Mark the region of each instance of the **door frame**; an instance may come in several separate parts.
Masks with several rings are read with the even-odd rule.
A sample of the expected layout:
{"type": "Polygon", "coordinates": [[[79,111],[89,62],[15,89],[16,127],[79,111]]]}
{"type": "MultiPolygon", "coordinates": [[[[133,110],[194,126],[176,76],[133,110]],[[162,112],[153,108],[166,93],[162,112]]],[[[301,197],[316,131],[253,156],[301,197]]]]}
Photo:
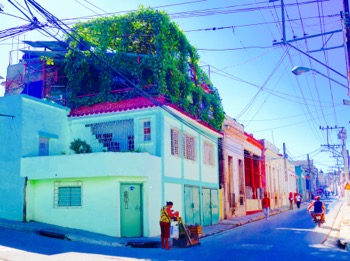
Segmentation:
{"type": "Polygon", "coordinates": [[[143,187],[143,183],[139,182],[120,182],[120,187],[119,191],[120,203],[120,235],[122,238],[122,206],[123,202],[122,191],[122,186],[129,185],[136,185],[140,186],[140,202],[141,206],[140,221],[140,237],[144,236],[144,213],[144,204],[143,187]]]}

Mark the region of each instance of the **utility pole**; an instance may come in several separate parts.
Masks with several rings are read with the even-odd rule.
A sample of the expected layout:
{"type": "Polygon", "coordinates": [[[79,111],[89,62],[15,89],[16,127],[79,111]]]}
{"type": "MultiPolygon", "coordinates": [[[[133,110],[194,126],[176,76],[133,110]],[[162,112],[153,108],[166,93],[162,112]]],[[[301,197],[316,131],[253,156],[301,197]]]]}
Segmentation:
{"type": "MultiPolygon", "coordinates": [[[[346,184],[349,184],[349,180],[348,163],[348,158],[347,154],[346,145],[345,141],[347,137],[345,128],[342,128],[338,135],[339,139],[341,139],[343,144],[342,149],[343,158],[344,162],[344,172],[346,184]]],[[[347,204],[350,205],[350,190],[344,190],[346,199],[347,200],[347,204]]]]}
{"type": "Polygon", "coordinates": [[[309,178],[308,185],[307,189],[309,190],[309,199],[311,199],[311,168],[310,163],[309,154],[307,154],[308,170],[308,174],[309,178]]]}
{"type": "Polygon", "coordinates": [[[283,150],[284,166],[285,182],[285,190],[287,194],[287,196],[290,192],[288,178],[287,160],[286,147],[285,143],[284,142],[283,145],[283,150]]]}
{"type": "Polygon", "coordinates": [[[348,87],[348,94],[350,97],[350,90],[349,86],[350,78],[350,30],[349,11],[349,4],[348,0],[343,0],[343,5],[344,11],[342,14],[343,27],[345,43],[347,52],[347,69],[348,87]]]}

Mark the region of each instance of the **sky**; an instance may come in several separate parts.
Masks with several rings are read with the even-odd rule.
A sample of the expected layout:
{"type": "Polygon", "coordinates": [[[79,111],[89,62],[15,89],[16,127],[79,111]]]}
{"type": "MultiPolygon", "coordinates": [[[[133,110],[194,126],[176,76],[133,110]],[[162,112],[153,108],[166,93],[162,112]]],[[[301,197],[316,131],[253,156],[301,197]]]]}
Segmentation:
{"type": "MultiPolygon", "coordinates": [[[[343,162],[341,158],[333,157],[328,145],[338,145],[342,144],[337,135],[342,127],[349,129],[350,107],[343,104],[343,99],[349,99],[347,85],[347,57],[340,13],[343,9],[342,1],[330,0],[279,0],[272,2],[265,0],[151,0],[144,1],[128,0],[68,0],[52,1],[38,0],[37,3],[69,26],[76,22],[112,14],[117,15],[137,9],[142,5],[165,11],[179,25],[192,45],[197,48],[202,68],[208,73],[212,82],[219,92],[226,114],[245,126],[245,131],[258,139],[265,139],[279,148],[282,154],[284,143],[290,160],[307,160],[307,154],[318,168],[327,171],[331,171],[343,162]],[[295,65],[313,69],[309,72],[296,76],[291,72],[295,65]]],[[[27,17],[33,17],[28,10],[42,23],[46,22],[30,4],[26,5],[25,0],[10,1],[0,0],[0,76],[5,78],[8,64],[16,64],[21,55],[19,49],[24,48],[23,40],[54,40],[45,33],[36,30],[11,37],[7,35],[8,29],[29,24],[27,17]]],[[[52,33],[62,37],[58,30],[52,29],[52,33]]],[[[339,147],[336,156],[341,156],[339,147]]]]}

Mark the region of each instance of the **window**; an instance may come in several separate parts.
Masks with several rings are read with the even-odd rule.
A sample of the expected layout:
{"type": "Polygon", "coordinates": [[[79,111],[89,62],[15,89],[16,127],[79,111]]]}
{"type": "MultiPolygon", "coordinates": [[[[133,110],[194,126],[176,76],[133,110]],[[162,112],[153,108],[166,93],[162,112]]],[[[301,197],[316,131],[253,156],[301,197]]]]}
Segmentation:
{"type": "Polygon", "coordinates": [[[131,135],[129,136],[128,137],[128,150],[130,151],[134,151],[135,147],[134,146],[134,137],[135,136],[131,135]]]}
{"type": "Polygon", "coordinates": [[[179,139],[179,131],[174,129],[171,129],[171,154],[176,156],[180,156],[179,139]]]}
{"type": "Polygon", "coordinates": [[[144,121],[143,123],[143,127],[144,141],[151,141],[151,122],[149,121],[144,121]]]}
{"type": "Polygon", "coordinates": [[[81,206],[81,187],[79,186],[73,186],[71,187],[59,187],[58,190],[58,205],[59,207],[72,206],[81,206]]]}
{"type": "Polygon", "coordinates": [[[195,142],[195,138],[192,136],[185,134],[183,136],[183,150],[184,158],[191,160],[195,160],[196,158],[195,142]]]}
{"type": "Polygon", "coordinates": [[[215,165],[214,156],[214,149],[213,145],[206,142],[203,142],[203,160],[204,164],[213,166],[215,165]]]}
{"type": "Polygon", "coordinates": [[[55,182],[55,207],[81,207],[82,205],[82,182],[76,181],[78,182],[67,182],[64,184],[60,182],[55,182]]]}
{"type": "Polygon", "coordinates": [[[39,156],[48,156],[49,154],[49,138],[39,137],[39,156]]]}

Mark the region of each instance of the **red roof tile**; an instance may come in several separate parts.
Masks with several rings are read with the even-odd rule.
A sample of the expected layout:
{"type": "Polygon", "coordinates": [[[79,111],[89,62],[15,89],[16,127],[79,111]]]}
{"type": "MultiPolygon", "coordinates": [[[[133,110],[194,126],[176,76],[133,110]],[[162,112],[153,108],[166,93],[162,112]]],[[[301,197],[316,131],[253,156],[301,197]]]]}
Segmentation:
{"type": "MultiPolygon", "coordinates": [[[[100,103],[89,106],[83,106],[76,108],[71,109],[69,117],[76,117],[88,115],[106,113],[122,111],[152,107],[159,106],[151,100],[144,97],[139,97],[130,99],[126,100],[122,100],[117,102],[108,102],[100,103]]],[[[158,98],[154,98],[158,103],[165,104],[165,98],[163,97],[158,98]]]]}
{"type": "Polygon", "coordinates": [[[165,97],[163,96],[161,97],[153,98],[153,100],[143,97],[139,97],[126,100],[122,100],[117,102],[108,102],[100,103],[89,106],[83,106],[76,108],[72,108],[69,117],[77,117],[89,115],[108,113],[115,112],[146,108],[155,107],[162,105],[166,105],[176,110],[182,114],[186,116],[195,120],[202,125],[216,132],[221,134],[221,132],[216,130],[208,124],[197,119],[193,116],[185,112],[176,106],[175,104],[167,103],[165,97]]]}

